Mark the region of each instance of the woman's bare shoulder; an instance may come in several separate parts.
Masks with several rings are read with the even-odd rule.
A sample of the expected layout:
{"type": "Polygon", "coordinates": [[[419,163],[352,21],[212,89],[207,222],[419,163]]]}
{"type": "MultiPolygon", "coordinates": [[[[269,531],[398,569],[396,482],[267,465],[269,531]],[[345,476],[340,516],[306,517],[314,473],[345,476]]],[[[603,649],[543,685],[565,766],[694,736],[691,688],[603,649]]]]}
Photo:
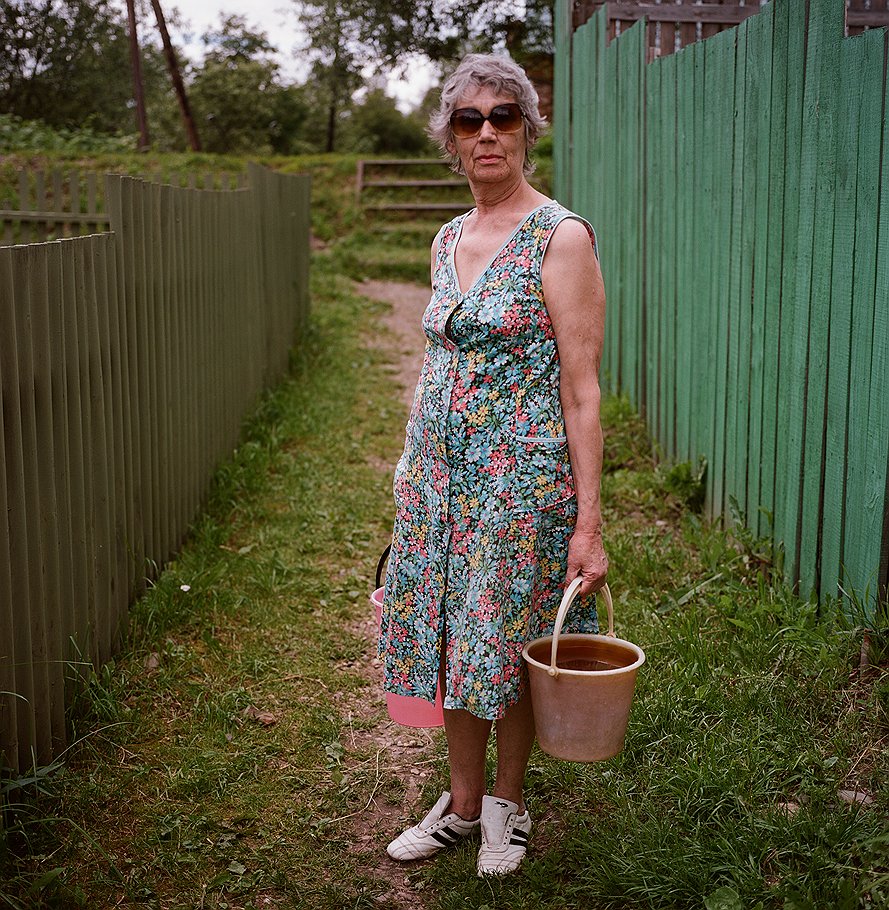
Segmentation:
{"type": "Polygon", "coordinates": [[[571,214],[561,219],[553,231],[549,246],[554,249],[562,251],[570,255],[583,254],[587,252],[592,252],[592,246],[593,236],[587,223],[578,216],[571,214]]]}

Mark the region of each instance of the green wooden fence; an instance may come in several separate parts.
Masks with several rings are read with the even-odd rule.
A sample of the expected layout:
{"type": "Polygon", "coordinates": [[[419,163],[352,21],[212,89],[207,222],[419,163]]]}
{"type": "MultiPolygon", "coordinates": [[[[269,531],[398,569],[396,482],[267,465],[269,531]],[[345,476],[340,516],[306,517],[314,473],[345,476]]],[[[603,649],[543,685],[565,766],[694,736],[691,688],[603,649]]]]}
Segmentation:
{"type": "Polygon", "coordinates": [[[15,768],[48,761],[66,741],[65,707],[72,683],[86,667],[98,667],[114,653],[131,600],[143,590],[145,578],[175,552],[205,498],[215,467],[233,453],[243,420],[262,389],[275,382],[287,369],[289,350],[306,317],[308,305],[309,180],[251,167],[248,188],[231,191],[197,190],[158,185],[127,177],[106,176],[105,193],[111,232],[44,243],[0,247],[0,440],[0,682],[0,750],[3,764],[15,768]]]}
{"type": "Polygon", "coordinates": [[[737,27],[687,47],[675,54],[646,64],[646,25],[642,21],[606,46],[604,10],[572,32],[570,3],[560,0],[557,19],[555,180],[558,197],[592,220],[599,232],[609,308],[604,370],[607,385],[626,392],[646,416],[651,431],[670,460],[708,460],[707,493],[712,515],[730,514],[735,501],[752,529],[781,543],[786,576],[805,594],[837,595],[838,583],[872,603],[885,595],[889,557],[889,159],[885,100],[887,48],[885,28],[843,38],[844,0],[776,0],[737,27]]]}

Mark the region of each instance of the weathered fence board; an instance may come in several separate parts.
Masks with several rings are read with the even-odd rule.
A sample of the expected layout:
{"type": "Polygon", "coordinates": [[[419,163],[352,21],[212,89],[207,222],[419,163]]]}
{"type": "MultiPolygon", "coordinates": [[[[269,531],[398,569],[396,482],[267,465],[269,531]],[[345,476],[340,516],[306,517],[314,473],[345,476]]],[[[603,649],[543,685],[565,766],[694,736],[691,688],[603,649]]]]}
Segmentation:
{"type": "MultiPolygon", "coordinates": [[[[66,741],[65,709],[74,683],[108,660],[118,645],[130,602],[179,546],[206,495],[214,469],[236,447],[242,421],[262,388],[276,381],[287,368],[290,345],[305,323],[308,300],[308,179],[271,173],[252,167],[249,190],[175,188],[126,177],[107,177],[104,189],[112,229],[110,233],[0,248],[0,430],[0,764],[21,768],[48,761],[66,741]]],[[[58,199],[60,180],[51,187],[58,199]]]]}
{"type": "Polygon", "coordinates": [[[785,575],[806,594],[836,595],[839,583],[871,604],[886,593],[889,550],[889,277],[886,264],[886,30],[845,37],[843,0],[775,0],[738,25],[662,59],[646,63],[641,22],[606,46],[609,13],[604,9],[559,39],[557,109],[570,101],[570,136],[557,136],[556,192],[599,229],[609,305],[602,381],[631,395],[668,459],[708,461],[707,500],[711,515],[740,516],[757,534],[772,534],[783,550],[785,575]],[[636,137],[633,111],[641,109],[642,136],[636,137]],[[633,55],[641,76],[633,79],[633,55]]]}
{"type": "MultiPolygon", "coordinates": [[[[47,173],[40,169],[19,171],[17,183],[17,191],[14,198],[0,198],[0,244],[7,245],[49,240],[108,231],[109,217],[105,209],[104,195],[99,186],[96,173],[55,168],[47,173]]],[[[210,173],[200,175],[190,172],[186,174],[158,171],[142,178],[161,184],[199,186],[209,189],[230,190],[246,186],[246,174],[210,173]]]]}

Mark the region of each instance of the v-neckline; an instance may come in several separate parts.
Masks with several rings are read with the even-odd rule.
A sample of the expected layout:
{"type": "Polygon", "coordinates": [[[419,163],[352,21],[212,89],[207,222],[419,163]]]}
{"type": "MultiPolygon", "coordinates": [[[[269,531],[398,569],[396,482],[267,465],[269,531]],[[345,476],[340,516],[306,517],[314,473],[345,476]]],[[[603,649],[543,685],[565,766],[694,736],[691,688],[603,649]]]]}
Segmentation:
{"type": "Polygon", "coordinates": [[[465,292],[461,289],[461,284],[456,265],[456,249],[462,235],[463,226],[467,217],[476,209],[471,210],[460,222],[455,238],[451,246],[449,261],[457,292],[460,299],[467,297],[475,288],[491,268],[504,250],[517,235],[531,217],[546,206],[553,204],[556,200],[549,200],[530,211],[520,219],[515,228],[491,258],[465,292]]]}

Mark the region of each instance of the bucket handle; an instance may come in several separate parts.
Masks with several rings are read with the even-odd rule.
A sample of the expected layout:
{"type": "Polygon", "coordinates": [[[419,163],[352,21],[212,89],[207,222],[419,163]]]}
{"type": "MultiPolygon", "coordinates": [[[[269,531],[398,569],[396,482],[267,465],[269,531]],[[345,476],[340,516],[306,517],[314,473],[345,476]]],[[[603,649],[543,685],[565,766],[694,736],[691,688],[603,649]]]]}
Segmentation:
{"type": "MultiPolygon", "coordinates": [[[[558,676],[559,670],[556,663],[559,637],[567,613],[576,597],[584,579],[580,575],[572,580],[566,589],[559,607],[552,636],[551,661],[547,671],[551,677],[558,676]]],[[[607,608],[608,620],[608,637],[615,637],[614,628],[613,601],[609,587],[606,583],[597,593],[597,597],[601,594],[607,608]]]]}
{"type": "Polygon", "coordinates": [[[391,547],[391,543],[385,547],[385,548],[378,562],[376,570],[375,584],[376,590],[381,587],[383,568],[390,553],[391,547]]]}

